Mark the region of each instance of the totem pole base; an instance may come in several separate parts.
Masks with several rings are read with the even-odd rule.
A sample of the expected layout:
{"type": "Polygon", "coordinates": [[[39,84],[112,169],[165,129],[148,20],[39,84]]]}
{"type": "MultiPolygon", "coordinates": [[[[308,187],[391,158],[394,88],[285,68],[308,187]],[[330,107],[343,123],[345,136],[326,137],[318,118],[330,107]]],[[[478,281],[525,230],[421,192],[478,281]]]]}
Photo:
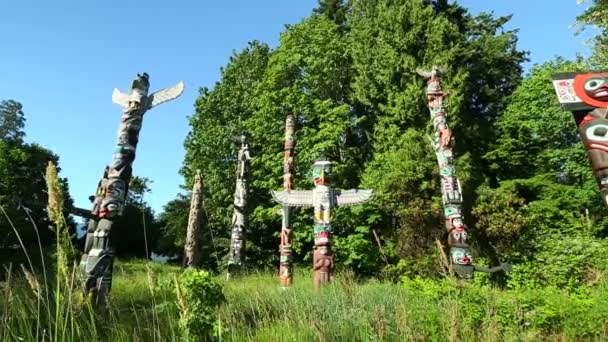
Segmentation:
{"type": "Polygon", "coordinates": [[[280,279],[280,285],[282,289],[286,289],[291,287],[293,283],[293,279],[291,278],[287,278],[285,279],[280,279]]]}
{"type": "Polygon", "coordinates": [[[313,286],[316,292],[324,285],[328,284],[333,279],[334,263],[334,256],[330,249],[331,247],[327,245],[317,246],[313,254],[313,286]]]}
{"type": "Polygon", "coordinates": [[[231,280],[229,279],[234,278],[240,276],[242,273],[242,267],[241,265],[233,264],[229,264],[227,268],[226,280],[231,280]]]}
{"type": "Polygon", "coordinates": [[[507,263],[501,263],[499,266],[488,268],[472,265],[460,265],[456,264],[452,265],[453,269],[459,277],[467,279],[473,278],[475,272],[485,273],[489,274],[497,272],[503,272],[508,275],[512,269],[512,265],[507,263]]]}
{"type": "Polygon", "coordinates": [[[327,284],[330,283],[332,277],[331,276],[329,272],[325,272],[315,271],[313,275],[313,286],[316,291],[317,291],[322,287],[327,284]]]}

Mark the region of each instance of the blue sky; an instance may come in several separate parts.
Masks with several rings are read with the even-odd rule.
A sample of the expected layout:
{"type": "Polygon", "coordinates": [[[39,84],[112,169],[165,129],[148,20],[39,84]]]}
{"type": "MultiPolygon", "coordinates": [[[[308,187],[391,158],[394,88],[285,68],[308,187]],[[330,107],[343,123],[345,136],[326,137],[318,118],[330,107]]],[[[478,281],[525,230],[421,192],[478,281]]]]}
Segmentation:
{"type": "MultiPolygon", "coordinates": [[[[192,115],[199,87],[211,87],[219,78],[219,70],[228,60],[233,51],[243,48],[249,40],[257,39],[275,47],[285,24],[296,23],[309,14],[318,0],[287,0],[161,1],[39,1],[23,1],[2,3],[0,70],[0,99],[15,99],[23,104],[26,117],[26,141],[39,143],[60,155],[61,176],[68,177],[72,195],[77,206],[89,208],[88,196],[93,194],[103,168],[111,161],[121,109],[110,101],[113,87],[127,91],[134,76],[145,71],[150,75],[151,91],[170,86],[184,79],[187,88],[180,98],[151,110],[145,117],[134,165],[134,174],[153,179],[152,192],[145,197],[156,213],[179,192],[183,179],[178,173],[184,154],[183,141],[189,130],[187,117],[192,115]]],[[[556,54],[572,59],[578,52],[588,55],[589,50],[583,43],[590,35],[575,36],[574,18],[586,8],[572,0],[458,0],[474,13],[492,11],[497,15],[514,14],[507,28],[519,30],[519,48],[531,51],[531,61],[526,66],[552,59],[556,54]]]]}

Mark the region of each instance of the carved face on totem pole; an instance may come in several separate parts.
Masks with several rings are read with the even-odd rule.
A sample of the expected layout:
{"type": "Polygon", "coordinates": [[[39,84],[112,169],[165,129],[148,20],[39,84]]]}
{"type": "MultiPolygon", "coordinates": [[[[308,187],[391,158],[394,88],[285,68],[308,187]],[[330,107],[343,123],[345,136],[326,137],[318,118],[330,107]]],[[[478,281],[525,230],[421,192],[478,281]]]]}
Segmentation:
{"type": "Polygon", "coordinates": [[[316,161],[313,166],[313,179],[315,185],[329,185],[331,182],[332,170],[331,166],[331,162],[327,161],[316,161]]]}
{"type": "Polygon", "coordinates": [[[470,252],[467,248],[456,247],[452,247],[450,250],[451,257],[452,259],[452,263],[458,265],[468,265],[472,263],[472,258],[470,252]]]}
{"type": "Polygon", "coordinates": [[[606,116],[608,105],[608,72],[585,72],[583,73],[566,73],[553,75],[553,83],[561,105],[563,109],[572,111],[577,124],[579,133],[587,151],[589,159],[605,203],[608,204],[608,120],[606,116]]]}
{"type": "Polygon", "coordinates": [[[101,203],[101,207],[99,216],[103,217],[112,218],[122,215],[123,205],[122,199],[124,198],[126,192],[126,188],[125,184],[123,180],[119,178],[113,178],[108,180],[106,188],[105,196],[101,203]]]}

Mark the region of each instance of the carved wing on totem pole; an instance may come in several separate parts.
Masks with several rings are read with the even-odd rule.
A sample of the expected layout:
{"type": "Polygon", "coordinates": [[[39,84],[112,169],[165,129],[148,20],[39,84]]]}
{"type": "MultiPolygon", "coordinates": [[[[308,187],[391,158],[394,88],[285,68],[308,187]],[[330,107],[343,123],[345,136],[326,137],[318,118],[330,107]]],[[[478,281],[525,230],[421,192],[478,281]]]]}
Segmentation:
{"type": "Polygon", "coordinates": [[[416,73],[423,77],[428,78],[434,77],[438,75],[438,73],[443,74],[447,71],[445,67],[434,66],[429,70],[427,70],[422,68],[418,68],[416,69],[416,73]]]}
{"type": "Polygon", "coordinates": [[[347,206],[361,204],[366,202],[370,200],[373,196],[373,190],[366,190],[352,189],[350,190],[334,190],[334,194],[336,199],[336,204],[339,206],[347,206]]]}
{"type": "Polygon", "coordinates": [[[313,192],[310,190],[293,190],[291,191],[273,191],[271,192],[273,199],[277,202],[289,207],[313,207],[313,192]]]}
{"type": "Polygon", "coordinates": [[[129,102],[131,98],[128,94],[123,93],[119,90],[116,88],[113,89],[112,98],[112,102],[124,108],[128,107],[129,102]]]}
{"type": "Polygon", "coordinates": [[[174,86],[170,88],[163,89],[152,94],[148,97],[148,109],[156,106],[160,104],[174,99],[180,96],[183,92],[185,87],[183,81],[181,81],[174,86]]]}

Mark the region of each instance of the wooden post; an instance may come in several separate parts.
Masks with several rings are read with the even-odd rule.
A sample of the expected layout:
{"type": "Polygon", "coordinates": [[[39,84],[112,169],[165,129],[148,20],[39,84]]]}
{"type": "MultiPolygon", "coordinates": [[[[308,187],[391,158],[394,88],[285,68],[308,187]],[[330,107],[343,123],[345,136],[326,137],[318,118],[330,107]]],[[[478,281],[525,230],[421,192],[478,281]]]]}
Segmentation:
{"type": "Polygon", "coordinates": [[[198,263],[200,256],[200,229],[202,218],[202,184],[200,174],[200,170],[197,170],[193,187],[187,230],[187,235],[184,250],[184,254],[183,267],[190,267],[194,266],[198,263]]]}

